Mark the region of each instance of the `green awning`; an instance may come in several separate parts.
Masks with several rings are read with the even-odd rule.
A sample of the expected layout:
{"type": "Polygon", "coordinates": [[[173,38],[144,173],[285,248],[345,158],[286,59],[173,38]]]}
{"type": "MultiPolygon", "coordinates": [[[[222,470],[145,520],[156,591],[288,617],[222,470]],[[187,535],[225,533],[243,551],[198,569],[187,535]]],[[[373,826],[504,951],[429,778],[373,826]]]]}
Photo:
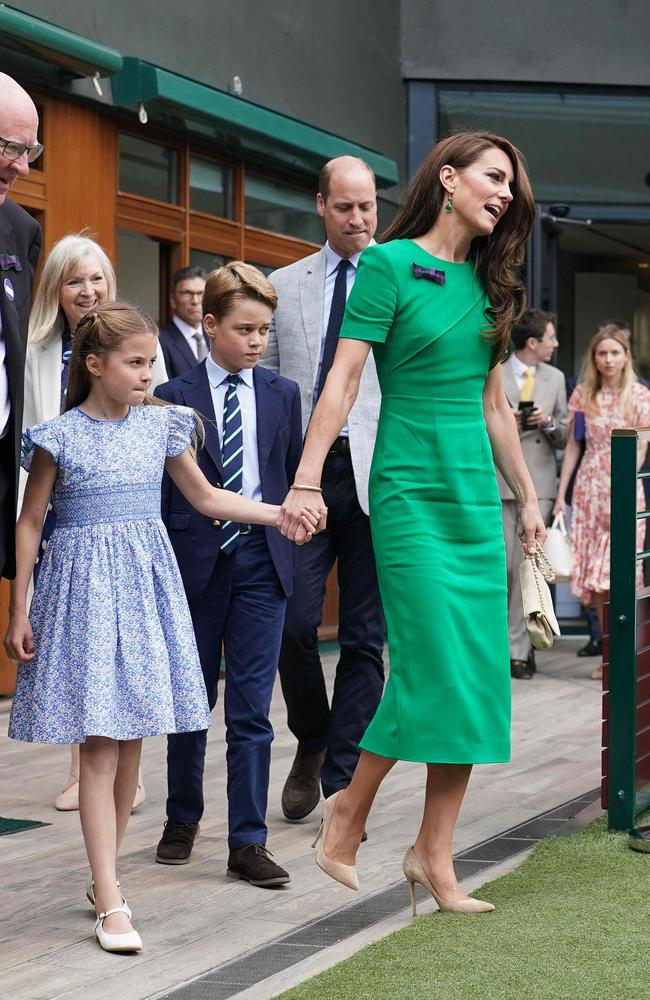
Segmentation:
{"type": "Polygon", "coordinates": [[[64,69],[81,76],[92,76],[98,73],[101,77],[110,76],[122,69],[123,59],[118,51],[99,44],[50,23],[42,19],[0,4],[0,42],[4,35],[18,49],[54,63],[64,69]]]}
{"type": "Polygon", "coordinates": [[[378,186],[385,187],[398,183],[398,170],[396,162],[376,152],[327,132],[135,58],[125,57],[122,69],[112,80],[114,104],[133,109],[144,103],[149,118],[163,124],[172,124],[220,142],[236,155],[250,154],[268,162],[313,174],[329,159],[343,155],[357,156],[365,160],[375,172],[378,186]]]}

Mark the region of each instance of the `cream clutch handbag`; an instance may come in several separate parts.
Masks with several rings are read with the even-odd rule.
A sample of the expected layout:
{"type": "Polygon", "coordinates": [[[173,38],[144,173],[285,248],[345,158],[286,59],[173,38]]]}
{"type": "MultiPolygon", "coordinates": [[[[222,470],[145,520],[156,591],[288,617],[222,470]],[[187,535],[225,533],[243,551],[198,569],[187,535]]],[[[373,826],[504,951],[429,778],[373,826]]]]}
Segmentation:
{"type": "Polygon", "coordinates": [[[534,648],[540,650],[546,650],[552,647],[555,636],[560,636],[560,631],[554,611],[548,584],[554,582],[555,576],[553,568],[541,546],[538,543],[535,555],[526,555],[520,567],[520,579],[524,620],[529,637],[534,648]]]}

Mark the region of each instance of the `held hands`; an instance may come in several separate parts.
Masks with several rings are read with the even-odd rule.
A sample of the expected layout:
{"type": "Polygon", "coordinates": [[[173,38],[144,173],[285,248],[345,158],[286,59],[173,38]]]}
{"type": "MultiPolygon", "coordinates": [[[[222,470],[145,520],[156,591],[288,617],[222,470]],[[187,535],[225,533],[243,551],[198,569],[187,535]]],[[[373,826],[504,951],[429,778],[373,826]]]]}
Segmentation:
{"type": "Polygon", "coordinates": [[[526,504],[519,512],[522,527],[519,534],[525,554],[535,555],[537,544],[543,545],[546,539],[547,533],[539,508],[537,501],[536,499],[526,504]]]}
{"type": "Polygon", "coordinates": [[[282,506],[276,524],[281,533],[292,541],[302,544],[310,540],[313,534],[324,529],[326,525],[327,509],[320,494],[310,490],[290,489],[282,506]]]}
{"type": "MultiPolygon", "coordinates": [[[[320,512],[311,507],[304,507],[300,513],[299,518],[299,523],[293,540],[296,544],[300,545],[308,543],[312,538],[314,534],[321,530],[319,527],[321,516],[320,512]]],[[[276,523],[278,530],[281,530],[281,515],[276,523]]]]}
{"type": "Polygon", "coordinates": [[[22,663],[27,663],[34,659],[35,654],[33,640],[32,628],[26,613],[15,612],[10,617],[9,626],[4,641],[6,652],[11,659],[22,663]]]}

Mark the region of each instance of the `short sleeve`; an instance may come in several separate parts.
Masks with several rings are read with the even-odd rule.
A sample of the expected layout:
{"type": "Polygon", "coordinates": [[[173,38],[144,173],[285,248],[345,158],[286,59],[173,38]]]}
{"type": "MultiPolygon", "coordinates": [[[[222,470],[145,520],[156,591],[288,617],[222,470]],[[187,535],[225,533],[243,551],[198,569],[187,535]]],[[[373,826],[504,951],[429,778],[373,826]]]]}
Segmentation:
{"type": "Polygon", "coordinates": [[[646,428],[650,427],[650,390],[645,386],[638,382],[635,386],[635,427],[640,428],[646,428]]]}
{"type": "Polygon", "coordinates": [[[341,338],[361,340],[373,343],[385,343],[389,331],[394,322],[397,306],[397,287],[393,269],[389,256],[382,245],[367,247],[359,259],[355,281],[347,302],[346,309],[340,334],[341,338]]]}
{"type": "Polygon", "coordinates": [[[176,457],[180,455],[191,446],[196,428],[196,420],[194,410],[190,408],[174,405],[165,406],[168,422],[168,432],[166,457],[176,457]]]}
{"type": "Polygon", "coordinates": [[[579,383],[575,388],[570,397],[567,405],[570,413],[574,413],[577,411],[584,411],[584,383],[579,383]]]}
{"type": "Polygon", "coordinates": [[[36,446],[48,452],[54,461],[58,463],[61,449],[61,434],[57,420],[48,420],[24,431],[22,436],[21,455],[21,465],[26,471],[30,470],[36,446]]]}

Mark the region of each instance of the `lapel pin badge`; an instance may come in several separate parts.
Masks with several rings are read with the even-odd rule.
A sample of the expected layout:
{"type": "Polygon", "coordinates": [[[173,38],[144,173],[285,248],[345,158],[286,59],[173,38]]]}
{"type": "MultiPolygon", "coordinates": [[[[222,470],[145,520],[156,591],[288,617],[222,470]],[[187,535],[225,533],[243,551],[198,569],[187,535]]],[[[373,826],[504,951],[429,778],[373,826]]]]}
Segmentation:
{"type": "Polygon", "coordinates": [[[0,270],[5,271],[10,270],[14,270],[18,272],[22,271],[22,264],[19,257],[17,255],[2,251],[0,251],[0,270]]]}
{"type": "Polygon", "coordinates": [[[3,283],[4,291],[6,296],[8,300],[13,302],[15,297],[14,287],[10,279],[5,277],[3,283]]]}

